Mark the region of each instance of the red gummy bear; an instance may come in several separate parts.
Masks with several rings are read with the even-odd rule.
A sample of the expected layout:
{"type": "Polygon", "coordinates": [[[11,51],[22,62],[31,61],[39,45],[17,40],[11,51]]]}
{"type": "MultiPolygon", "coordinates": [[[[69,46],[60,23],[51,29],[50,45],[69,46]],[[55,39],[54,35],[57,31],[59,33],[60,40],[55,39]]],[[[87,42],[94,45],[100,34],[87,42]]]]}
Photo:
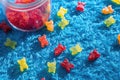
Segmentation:
{"type": "Polygon", "coordinates": [[[93,61],[100,57],[100,54],[96,51],[98,50],[93,50],[90,54],[88,58],[89,61],[93,61]]]}
{"type": "Polygon", "coordinates": [[[48,40],[46,39],[46,35],[45,35],[38,37],[38,41],[40,42],[42,48],[43,48],[49,44],[48,40]]]}
{"type": "Polygon", "coordinates": [[[55,48],[54,52],[55,56],[57,56],[61,54],[65,49],[66,51],[66,47],[61,44],[59,44],[58,47],[55,48]]]}
{"type": "Polygon", "coordinates": [[[11,27],[9,27],[5,22],[1,22],[3,23],[0,23],[0,29],[1,29],[6,33],[7,33],[12,30],[11,27]]]}
{"type": "Polygon", "coordinates": [[[69,73],[72,68],[74,68],[74,65],[70,63],[68,59],[65,59],[61,64],[62,67],[65,68],[68,73],[69,73]]]}
{"type": "Polygon", "coordinates": [[[41,80],[45,80],[45,78],[41,78],[41,80]]]}
{"type": "Polygon", "coordinates": [[[76,10],[83,12],[84,10],[85,3],[81,2],[78,2],[78,6],[77,4],[76,10]]]}

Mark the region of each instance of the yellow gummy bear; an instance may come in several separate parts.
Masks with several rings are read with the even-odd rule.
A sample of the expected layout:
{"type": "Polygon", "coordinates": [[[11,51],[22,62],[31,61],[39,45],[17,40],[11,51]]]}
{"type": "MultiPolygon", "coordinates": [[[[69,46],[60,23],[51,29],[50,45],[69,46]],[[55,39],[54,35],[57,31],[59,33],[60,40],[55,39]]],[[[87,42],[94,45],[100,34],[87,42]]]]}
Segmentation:
{"type": "Polygon", "coordinates": [[[51,73],[55,73],[56,71],[56,62],[55,61],[53,62],[48,62],[47,64],[48,68],[48,72],[51,73]]]}
{"type": "Polygon", "coordinates": [[[15,47],[17,44],[17,42],[13,41],[9,38],[7,38],[5,43],[4,44],[4,45],[13,49],[15,49],[15,47]]]}
{"type": "Polygon", "coordinates": [[[61,17],[59,18],[64,18],[64,16],[67,12],[68,10],[62,7],[59,8],[61,9],[57,12],[57,16],[61,17]]]}
{"type": "Polygon", "coordinates": [[[28,69],[28,65],[27,65],[25,57],[21,58],[23,59],[17,61],[20,66],[20,71],[22,72],[26,69],[28,69]]]}
{"type": "Polygon", "coordinates": [[[120,5],[120,0],[112,0],[112,2],[117,3],[115,4],[120,5]]]}
{"type": "Polygon", "coordinates": [[[68,20],[64,18],[60,21],[62,22],[59,22],[58,26],[62,28],[60,29],[64,29],[69,23],[69,20],[68,20]]]}
{"type": "Polygon", "coordinates": [[[52,32],[53,30],[54,32],[54,28],[53,21],[51,20],[46,22],[45,23],[45,24],[47,28],[47,30],[52,32]]]}
{"type": "Polygon", "coordinates": [[[104,25],[105,23],[107,27],[109,27],[117,21],[112,17],[114,16],[110,16],[109,18],[104,21],[104,25]]]}
{"type": "Polygon", "coordinates": [[[82,49],[79,44],[76,44],[76,45],[70,48],[70,50],[72,53],[72,55],[77,55],[80,51],[81,53],[82,49]]]}

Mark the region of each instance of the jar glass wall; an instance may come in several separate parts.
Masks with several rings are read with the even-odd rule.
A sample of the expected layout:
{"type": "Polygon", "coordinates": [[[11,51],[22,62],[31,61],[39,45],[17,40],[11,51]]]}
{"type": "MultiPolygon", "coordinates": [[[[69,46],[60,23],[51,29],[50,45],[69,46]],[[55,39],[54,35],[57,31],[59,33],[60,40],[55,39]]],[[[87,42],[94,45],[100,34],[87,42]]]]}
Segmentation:
{"type": "Polygon", "coordinates": [[[32,31],[37,30],[43,27],[45,22],[48,20],[50,13],[50,0],[4,0],[3,3],[4,4],[6,9],[5,12],[8,22],[15,28],[22,31],[32,31]],[[31,1],[29,2],[25,2],[26,1],[31,1]],[[22,1],[24,2],[20,2],[21,1],[22,1]]]}

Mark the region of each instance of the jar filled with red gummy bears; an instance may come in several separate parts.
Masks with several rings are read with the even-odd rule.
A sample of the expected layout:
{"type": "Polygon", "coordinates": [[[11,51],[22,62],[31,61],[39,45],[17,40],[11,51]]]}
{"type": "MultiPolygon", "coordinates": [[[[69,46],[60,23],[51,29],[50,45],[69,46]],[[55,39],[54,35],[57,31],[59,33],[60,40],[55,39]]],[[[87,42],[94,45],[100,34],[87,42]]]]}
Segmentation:
{"type": "Polygon", "coordinates": [[[39,29],[43,27],[45,22],[48,20],[50,13],[50,0],[4,0],[2,1],[5,6],[6,9],[5,10],[6,17],[9,23],[15,28],[22,31],[34,31],[39,29]]]}

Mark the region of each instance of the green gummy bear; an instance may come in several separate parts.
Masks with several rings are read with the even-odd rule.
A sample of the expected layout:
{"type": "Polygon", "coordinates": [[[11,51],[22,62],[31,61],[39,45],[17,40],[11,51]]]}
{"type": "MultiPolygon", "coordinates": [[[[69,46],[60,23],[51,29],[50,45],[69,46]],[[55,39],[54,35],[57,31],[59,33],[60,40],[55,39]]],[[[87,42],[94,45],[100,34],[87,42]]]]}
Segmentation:
{"type": "Polygon", "coordinates": [[[60,21],[62,22],[59,22],[58,26],[62,28],[60,29],[64,29],[69,23],[69,20],[68,20],[64,18],[60,21]]]}
{"type": "Polygon", "coordinates": [[[13,41],[9,38],[7,38],[6,43],[5,41],[4,45],[13,49],[15,49],[15,48],[17,44],[17,42],[13,41]]]}
{"type": "Polygon", "coordinates": [[[109,18],[104,21],[104,25],[105,23],[107,27],[109,27],[117,21],[112,17],[114,16],[110,16],[109,18]]]}
{"type": "Polygon", "coordinates": [[[79,44],[76,44],[76,45],[70,48],[71,53],[73,56],[78,54],[78,53],[82,51],[82,49],[79,44]]]}

